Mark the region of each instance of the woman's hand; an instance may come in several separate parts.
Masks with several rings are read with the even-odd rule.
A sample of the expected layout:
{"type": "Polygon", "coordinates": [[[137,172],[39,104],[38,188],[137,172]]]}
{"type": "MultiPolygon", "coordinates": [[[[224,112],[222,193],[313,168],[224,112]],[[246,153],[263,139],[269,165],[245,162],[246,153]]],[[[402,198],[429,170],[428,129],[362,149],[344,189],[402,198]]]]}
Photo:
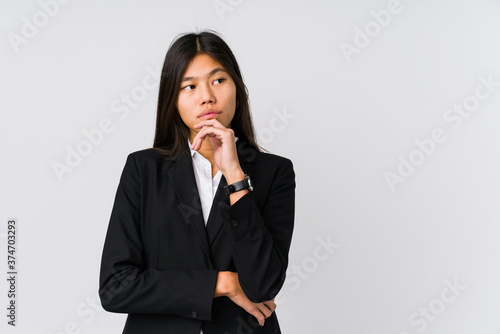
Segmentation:
{"type": "Polygon", "coordinates": [[[254,303],[250,301],[244,293],[240,286],[237,273],[228,271],[218,272],[216,286],[214,294],[214,298],[216,297],[225,296],[229,298],[237,305],[243,308],[247,312],[255,317],[259,323],[260,327],[264,325],[264,321],[272,314],[276,308],[276,304],[274,303],[274,299],[272,300],[261,303],[254,303]]]}
{"type": "Polygon", "coordinates": [[[224,127],[217,119],[206,119],[193,126],[197,129],[201,129],[194,138],[192,144],[192,149],[196,150],[200,149],[204,139],[208,136],[213,149],[215,162],[217,166],[226,179],[229,185],[233,180],[238,181],[242,179],[241,175],[242,171],[239,162],[236,148],[234,132],[232,129],[224,127]]]}
{"type": "MultiPolygon", "coordinates": [[[[193,126],[196,128],[201,128],[201,129],[194,138],[191,148],[194,150],[200,150],[203,140],[208,136],[213,149],[215,163],[223,175],[226,180],[227,184],[231,184],[243,180],[245,175],[239,163],[236,147],[234,132],[232,129],[224,127],[217,119],[208,119],[193,126]]],[[[230,203],[232,205],[238,201],[238,200],[249,192],[245,189],[240,191],[232,193],[229,197],[230,203]]]]}

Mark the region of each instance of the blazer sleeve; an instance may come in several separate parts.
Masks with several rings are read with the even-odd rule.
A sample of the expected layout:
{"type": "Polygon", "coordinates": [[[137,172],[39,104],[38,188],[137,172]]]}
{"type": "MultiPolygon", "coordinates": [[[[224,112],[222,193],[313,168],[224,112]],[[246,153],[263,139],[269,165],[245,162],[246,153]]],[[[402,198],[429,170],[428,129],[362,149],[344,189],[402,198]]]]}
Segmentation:
{"type": "Polygon", "coordinates": [[[225,217],[225,228],[230,231],[231,240],[233,245],[233,258],[238,274],[241,287],[249,299],[253,302],[262,302],[273,299],[277,295],[284,283],[288,264],[288,254],[291,242],[294,223],[295,189],[295,176],[292,163],[289,159],[283,158],[272,179],[272,183],[263,208],[262,213],[258,208],[253,192],[249,192],[232,205],[224,201],[219,204],[225,217]]]}
{"type": "Polygon", "coordinates": [[[163,314],[175,315],[202,320],[212,321],[213,292],[215,288],[217,274],[217,270],[201,269],[178,269],[158,270],[146,265],[144,252],[145,248],[141,236],[141,214],[140,210],[141,190],[140,174],[132,153],[127,158],[119,183],[110,219],[102,255],[99,284],[99,294],[103,308],[108,311],[122,313],[163,314]]]}

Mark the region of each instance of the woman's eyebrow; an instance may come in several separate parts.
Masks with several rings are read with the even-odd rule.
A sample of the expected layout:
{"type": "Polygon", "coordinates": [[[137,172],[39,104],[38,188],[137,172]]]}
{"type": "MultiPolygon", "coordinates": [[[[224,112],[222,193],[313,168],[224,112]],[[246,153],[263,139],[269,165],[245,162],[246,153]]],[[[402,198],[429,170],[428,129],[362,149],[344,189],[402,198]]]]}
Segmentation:
{"type": "MultiPolygon", "coordinates": [[[[220,71],[227,72],[225,69],[218,67],[214,69],[207,74],[207,77],[210,77],[216,73],[220,71]]],[[[181,81],[181,82],[188,81],[196,79],[196,77],[192,77],[193,76],[189,77],[184,77],[181,81]]]]}

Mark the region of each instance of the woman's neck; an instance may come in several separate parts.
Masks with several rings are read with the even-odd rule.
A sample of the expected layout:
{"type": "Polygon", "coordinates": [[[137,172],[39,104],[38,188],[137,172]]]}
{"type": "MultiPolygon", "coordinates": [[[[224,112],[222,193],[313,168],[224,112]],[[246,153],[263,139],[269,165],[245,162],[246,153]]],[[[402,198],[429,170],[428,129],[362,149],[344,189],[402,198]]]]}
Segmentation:
{"type": "MultiPolygon", "coordinates": [[[[217,173],[218,169],[215,162],[214,154],[213,149],[211,145],[210,140],[207,135],[203,141],[202,140],[202,144],[200,148],[197,152],[200,154],[210,162],[212,166],[212,172],[214,176],[217,173]]],[[[192,143],[197,133],[191,133],[190,138],[190,142],[192,143]]]]}
{"type": "Polygon", "coordinates": [[[201,146],[197,153],[199,153],[208,160],[212,162],[214,159],[214,153],[209,139],[207,135],[203,141],[201,146]]]}

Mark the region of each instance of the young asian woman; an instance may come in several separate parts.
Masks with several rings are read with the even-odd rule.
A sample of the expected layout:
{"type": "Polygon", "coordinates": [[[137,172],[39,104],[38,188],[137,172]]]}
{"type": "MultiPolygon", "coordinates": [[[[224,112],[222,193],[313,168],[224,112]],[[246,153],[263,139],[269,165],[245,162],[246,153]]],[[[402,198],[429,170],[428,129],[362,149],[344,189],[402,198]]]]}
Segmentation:
{"type": "Polygon", "coordinates": [[[236,60],[228,45],[213,31],[180,35],[170,46],[165,59],[160,83],[155,137],[153,147],[129,154],[122,172],[109,222],[101,262],[99,294],[103,308],[108,311],[128,314],[123,334],[148,333],[216,334],[249,332],[256,333],[280,333],[274,299],[284,284],[294,224],[295,190],[295,176],[291,160],[263,151],[256,143],[246,88],[236,60]]]}

